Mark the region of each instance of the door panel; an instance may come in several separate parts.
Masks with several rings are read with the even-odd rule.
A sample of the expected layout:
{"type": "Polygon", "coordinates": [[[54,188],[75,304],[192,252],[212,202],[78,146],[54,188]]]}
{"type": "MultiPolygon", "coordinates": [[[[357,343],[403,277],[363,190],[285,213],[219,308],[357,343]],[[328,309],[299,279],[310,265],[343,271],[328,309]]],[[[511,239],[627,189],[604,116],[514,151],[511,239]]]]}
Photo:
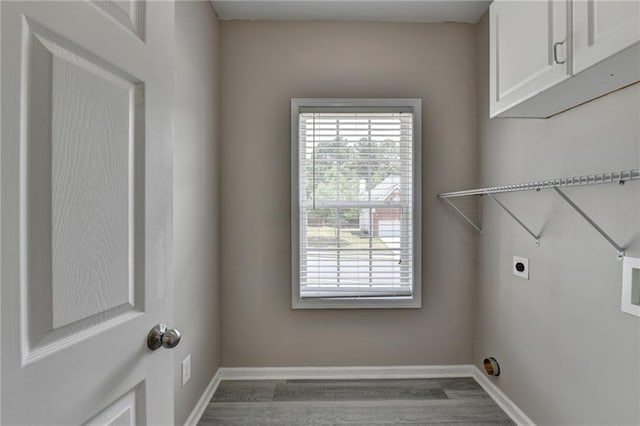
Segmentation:
{"type": "Polygon", "coordinates": [[[575,30],[574,41],[574,68],[576,73],[580,72],[625,49],[636,43],[640,43],[640,2],[636,1],[598,0],[576,0],[573,5],[574,25],[575,30]]]}
{"type": "Polygon", "coordinates": [[[132,426],[144,424],[143,414],[144,412],[144,397],[140,394],[144,392],[142,386],[138,386],[125,394],[116,401],[108,406],[92,419],[85,424],[85,426],[132,426]]]}
{"type": "Polygon", "coordinates": [[[165,348],[152,353],[145,346],[147,332],[158,322],[171,323],[172,163],[172,92],[173,4],[169,2],[1,2],[2,54],[1,248],[2,356],[1,424],[171,424],[173,419],[172,374],[157,374],[172,370],[172,355],[165,348]],[[140,16],[146,16],[146,29],[141,24],[140,16]]]}
{"type": "Polygon", "coordinates": [[[512,9],[512,4],[502,6],[500,13],[496,17],[498,24],[498,35],[505,35],[496,40],[498,50],[506,58],[499,62],[499,96],[504,98],[523,84],[547,70],[549,66],[549,51],[548,44],[549,34],[553,32],[549,24],[549,11],[548,4],[542,3],[529,3],[523,2],[512,9]],[[517,58],[517,60],[507,60],[507,58],[517,58]]]}
{"type": "MultiPolygon", "coordinates": [[[[141,311],[144,291],[142,274],[136,275],[135,265],[144,261],[135,257],[136,245],[144,245],[144,234],[135,234],[136,228],[144,230],[144,222],[135,223],[135,199],[144,200],[144,187],[139,184],[136,192],[135,169],[144,167],[141,155],[136,156],[135,151],[143,152],[143,84],[139,81],[130,81],[121,71],[118,75],[82,56],[79,48],[62,39],[53,40],[43,27],[25,20],[26,41],[22,53],[28,60],[24,75],[24,87],[28,108],[24,117],[27,184],[25,189],[26,247],[28,255],[24,260],[26,294],[34,296],[27,299],[26,311],[30,326],[28,339],[29,351],[135,310],[141,311]]],[[[144,209],[143,203],[138,203],[138,209],[144,209]]]]}
{"type": "Polygon", "coordinates": [[[490,116],[494,117],[512,106],[525,100],[569,77],[568,61],[562,64],[558,63],[554,57],[554,43],[563,42],[557,49],[559,62],[566,60],[569,29],[567,21],[567,0],[525,1],[495,0],[490,7],[490,116]]]}
{"type": "Polygon", "coordinates": [[[101,8],[115,20],[144,41],[145,4],[145,0],[133,0],[129,1],[121,0],[92,0],[96,6],[101,8]]]}

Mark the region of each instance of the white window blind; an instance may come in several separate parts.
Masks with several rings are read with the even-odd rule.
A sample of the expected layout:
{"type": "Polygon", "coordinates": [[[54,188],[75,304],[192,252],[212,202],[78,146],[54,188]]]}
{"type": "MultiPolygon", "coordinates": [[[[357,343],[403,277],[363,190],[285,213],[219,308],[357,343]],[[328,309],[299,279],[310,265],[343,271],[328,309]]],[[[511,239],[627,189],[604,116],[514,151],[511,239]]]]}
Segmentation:
{"type": "Polygon", "coordinates": [[[416,177],[414,135],[414,110],[410,107],[354,107],[312,106],[298,108],[297,160],[299,219],[298,239],[299,295],[301,300],[326,299],[359,299],[370,300],[411,299],[414,294],[415,213],[414,181],[416,177]]]}

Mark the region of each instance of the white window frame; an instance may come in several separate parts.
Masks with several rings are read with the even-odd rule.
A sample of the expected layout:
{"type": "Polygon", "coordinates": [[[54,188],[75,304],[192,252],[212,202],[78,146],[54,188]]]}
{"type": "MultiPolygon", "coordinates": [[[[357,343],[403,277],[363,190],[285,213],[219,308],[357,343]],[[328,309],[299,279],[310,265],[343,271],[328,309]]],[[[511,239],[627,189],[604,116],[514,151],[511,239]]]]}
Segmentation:
{"type": "Polygon", "coordinates": [[[422,193],[421,183],[422,179],[422,153],[421,110],[422,100],[418,98],[291,98],[291,212],[292,232],[291,237],[292,247],[292,309],[350,309],[373,308],[421,308],[422,302],[422,193]],[[300,293],[300,249],[299,162],[299,117],[300,109],[309,107],[360,108],[410,108],[413,113],[413,212],[413,280],[411,297],[367,298],[343,298],[339,299],[321,298],[302,299],[300,293]]]}

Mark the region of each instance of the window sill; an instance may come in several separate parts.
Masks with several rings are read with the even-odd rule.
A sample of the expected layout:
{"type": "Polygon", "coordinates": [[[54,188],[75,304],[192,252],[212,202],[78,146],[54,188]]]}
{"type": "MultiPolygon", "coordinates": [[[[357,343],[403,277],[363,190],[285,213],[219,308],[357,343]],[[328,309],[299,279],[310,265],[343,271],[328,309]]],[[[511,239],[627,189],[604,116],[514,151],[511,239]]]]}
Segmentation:
{"type": "Polygon", "coordinates": [[[316,298],[294,299],[292,303],[292,309],[403,309],[401,308],[417,309],[421,308],[421,300],[412,297],[400,298],[396,297],[392,298],[383,298],[379,297],[373,298],[367,298],[360,297],[356,298],[316,298]]]}

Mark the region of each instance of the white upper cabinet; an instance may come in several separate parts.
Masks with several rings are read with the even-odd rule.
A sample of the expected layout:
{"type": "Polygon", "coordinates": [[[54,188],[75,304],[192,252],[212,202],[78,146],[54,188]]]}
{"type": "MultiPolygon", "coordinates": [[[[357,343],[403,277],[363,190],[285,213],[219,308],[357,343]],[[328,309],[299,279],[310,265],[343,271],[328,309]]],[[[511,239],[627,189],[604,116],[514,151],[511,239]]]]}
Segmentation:
{"type": "Polygon", "coordinates": [[[537,0],[525,1],[495,0],[490,8],[490,117],[530,117],[545,118],[640,80],[640,0],[537,0]]]}
{"type": "Polygon", "coordinates": [[[495,116],[528,99],[545,89],[554,85],[570,77],[567,43],[568,30],[568,0],[556,1],[531,1],[517,2],[510,0],[495,0],[490,7],[490,102],[491,117],[495,116]]]}
{"type": "Polygon", "coordinates": [[[574,73],[578,73],[632,46],[640,40],[640,1],[626,0],[622,1],[608,0],[575,0],[573,4],[574,28],[574,73]]]}

